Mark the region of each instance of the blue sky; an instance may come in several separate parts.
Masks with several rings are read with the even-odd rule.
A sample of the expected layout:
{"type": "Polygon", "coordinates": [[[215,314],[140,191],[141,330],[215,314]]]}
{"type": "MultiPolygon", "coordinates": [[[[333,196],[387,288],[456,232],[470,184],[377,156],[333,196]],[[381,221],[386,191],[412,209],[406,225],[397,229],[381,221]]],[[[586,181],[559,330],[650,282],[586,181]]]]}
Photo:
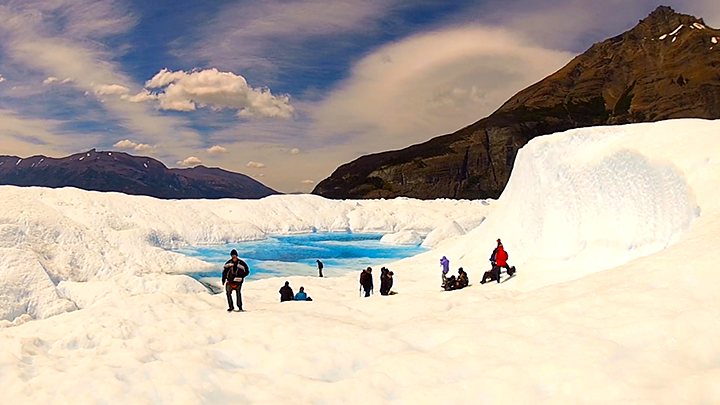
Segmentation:
{"type": "MultiPolygon", "coordinates": [[[[26,0],[0,3],[0,154],[61,156],[93,148],[153,156],[171,167],[205,164],[245,173],[283,192],[309,191],[338,166],[363,154],[405,147],[456,130],[489,114],[514,93],[558,69],[593,43],[627,30],[659,5],[651,1],[533,0],[398,1],[386,0],[339,1],[319,0],[206,1],[26,0]]],[[[677,11],[702,16],[712,27],[720,24],[720,13],[710,0],[670,2],[677,11]]]]}

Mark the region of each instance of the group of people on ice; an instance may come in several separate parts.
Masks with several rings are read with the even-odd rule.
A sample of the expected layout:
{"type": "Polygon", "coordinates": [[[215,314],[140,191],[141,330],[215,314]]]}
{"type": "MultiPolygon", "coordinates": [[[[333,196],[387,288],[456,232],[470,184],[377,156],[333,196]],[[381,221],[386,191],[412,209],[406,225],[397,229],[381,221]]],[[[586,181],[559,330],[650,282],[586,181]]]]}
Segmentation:
{"type": "Polygon", "coordinates": [[[284,286],[280,288],[279,292],[280,296],[280,302],[293,301],[312,301],[312,298],[308,296],[305,291],[303,286],[301,286],[298,293],[294,294],[289,282],[290,281],[285,281],[284,286]]]}
{"type": "MultiPolygon", "coordinates": [[[[397,293],[391,290],[394,282],[394,273],[385,267],[381,267],[380,284],[380,294],[385,296],[390,295],[394,295],[397,293]]],[[[369,297],[373,292],[374,285],[372,271],[372,267],[367,267],[366,269],[362,270],[359,278],[360,290],[364,291],[364,296],[369,297]]]]}
{"type": "MultiPolygon", "coordinates": [[[[249,276],[249,269],[247,263],[238,257],[237,252],[234,248],[231,252],[231,258],[224,264],[221,282],[225,288],[228,304],[228,312],[232,312],[234,308],[232,296],[232,291],[236,292],[238,310],[243,312],[242,303],[241,288],[245,277],[249,276]]],[[[490,260],[492,268],[484,273],[481,284],[491,281],[496,281],[500,283],[502,268],[506,269],[507,276],[512,277],[516,271],[515,266],[509,266],[507,261],[509,256],[500,239],[497,239],[497,245],[493,251],[490,260]]],[[[442,288],[447,291],[461,289],[469,286],[469,277],[461,266],[458,270],[458,274],[448,276],[450,268],[450,261],[444,256],[439,260],[442,267],[442,288]]],[[[305,291],[303,285],[295,295],[287,280],[284,286],[279,289],[280,302],[293,301],[312,301],[305,291]]],[[[394,281],[394,273],[385,267],[381,267],[380,280],[380,294],[385,296],[397,294],[392,289],[394,281]]],[[[364,297],[371,297],[374,287],[372,268],[368,267],[361,271],[359,280],[360,291],[364,293],[364,297]]],[[[323,277],[323,263],[317,259],[319,277],[323,277]]]]}
{"type": "MultiPolygon", "coordinates": [[[[505,268],[508,276],[511,277],[515,274],[516,270],[514,266],[510,266],[507,262],[509,256],[502,243],[501,239],[497,239],[497,245],[493,251],[489,259],[492,265],[491,269],[485,272],[481,281],[482,285],[489,281],[496,281],[500,284],[502,268],[505,268]]],[[[461,266],[458,270],[458,275],[446,276],[449,272],[449,260],[445,255],[439,260],[442,267],[442,275],[441,273],[442,282],[441,287],[447,291],[461,289],[469,285],[469,279],[467,274],[461,266]]]]}

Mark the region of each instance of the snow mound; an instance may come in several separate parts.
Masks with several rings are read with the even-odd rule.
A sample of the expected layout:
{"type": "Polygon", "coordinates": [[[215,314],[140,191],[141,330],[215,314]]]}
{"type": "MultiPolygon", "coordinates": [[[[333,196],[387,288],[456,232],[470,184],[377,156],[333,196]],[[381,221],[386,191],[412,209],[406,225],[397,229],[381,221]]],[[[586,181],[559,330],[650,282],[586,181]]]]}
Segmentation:
{"type": "Polygon", "coordinates": [[[403,231],[391,234],[387,234],[382,237],[380,242],[394,245],[417,245],[421,244],[423,240],[421,235],[411,229],[410,231],[403,231]]]}
{"type": "Polygon", "coordinates": [[[519,152],[510,180],[495,209],[484,223],[454,244],[449,252],[454,256],[486,263],[497,238],[501,238],[510,255],[509,263],[521,269],[523,276],[516,284],[523,289],[533,289],[549,284],[565,281],[624,264],[631,260],[657,252],[673,244],[700,214],[699,205],[682,169],[677,166],[679,159],[673,157],[669,151],[687,149],[686,138],[697,142],[698,135],[708,136],[717,125],[699,121],[696,126],[688,126],[688,119],[651,124],[640,124],[623,127],[599,127],[574,130],[534,139],[519,152]]]}
{"type": "Polygon", "coordinates": [[[431,248],[435,248],[441,243],[449,240],[457,236],[463,235],[466,233],[462,226],[460,226],[456,221],[452,221],[442,226],[437,228],[428,234],[422,244],[423,247],[431,248]]]}

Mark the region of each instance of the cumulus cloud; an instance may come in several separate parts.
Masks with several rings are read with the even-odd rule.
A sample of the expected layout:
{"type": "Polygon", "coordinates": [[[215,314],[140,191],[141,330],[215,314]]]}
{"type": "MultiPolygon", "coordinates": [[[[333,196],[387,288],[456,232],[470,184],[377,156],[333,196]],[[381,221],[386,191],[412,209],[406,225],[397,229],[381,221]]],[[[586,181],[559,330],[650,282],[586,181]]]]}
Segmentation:
{"type": "Polygon", "coordinates": [[[137,143],[127,139],[118,142],[113,145],[113,147],[120,149],[140,151],[145,151],[149,150],[153,148],[150,144],[137,143]]]}
{"type": "Polygon", "coordinates": [[[263,163],[251,161],[247,163],[247,167],[251,168],[255,168],[259,169],[260,168],[264,168],[265,166],[263,163]]]}
{"type": "Polygon", "coordinates": [[[228,152],[228,150],[227,149],[223,147],[218,145],[215,145],[210,148],[206,149],[209,154],[223,154],[228,152]]]}
{"type": "Polygon", "coordinates": [[[129,88],[121,85],[115,84],[109,85],[105,84],[103,85],[98,85],[94,87],[93,92],[97,95],[118,95],[120,96],[129,94],[129,88]]]}
{"type": "Polygon", "coordinates": [[[276,96],[271,93],[269,89],[250,87],[244,77],[228,72],[221,72],[216,69],[199,70],[188,72],[163,69],[151,79],[144,84],[147,89],[159,89],[156,99],[160,101],[159,108],[165,110],[192,111],[199,107],[208,107],[218,109],[237,109],[239,117],[250,118],[271,117],[288,118],[292,116],[294,109],[289,103],[289,95],[276,96]]]}
{"type": "Polygon", "coordinates": [[[307,179],[309,180],[304,180],[300,183],[307,184],[312,184],[316,183],[312,180],[311,180],[307,179]]]}
{"type": "Polygon", "coordinates": [[[178,165],[183,166],[195,166],[201,164],[202,162],[200,159],[194,156],[191,156],[181,161],[176,162],[178,165]]]}
{"type": "Polygon", "coordinates": [[[6,80],[0,73],[0,83],[5,82],[6,80]]]}
{"type": "Polygon", "coordinates": [[[292,155],[296,155],[300,153],[300,150],[298,148],[295,148],[291,149],[289,153],[292,155]]]}

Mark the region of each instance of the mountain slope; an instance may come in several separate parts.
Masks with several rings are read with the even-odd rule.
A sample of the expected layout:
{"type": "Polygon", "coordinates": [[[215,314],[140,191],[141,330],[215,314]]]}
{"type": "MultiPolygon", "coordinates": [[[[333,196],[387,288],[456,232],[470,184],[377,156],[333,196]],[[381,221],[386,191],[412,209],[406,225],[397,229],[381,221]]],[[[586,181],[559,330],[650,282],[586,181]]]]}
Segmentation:
{"type": "Polygon", "coordinates": [[[279,193],[245,175],[220,169],[201,166],[183,169],[169,169],[162,163],[152,158],[135,156],[120,152],[98,152],[94,149],[90,151],[61,158],[51,158],[43,156],[35,156],[25,159],[14,156],[0,156],[0,185],[37,186],[55,188],[70,186],[86,190],[120,192],[133,195],[144,195],[166,199],[178,199],[259,198],[279,193]]]}
{"type": "Polygon", "coordinates": [[[675,118],[720,118],[720,31],[707,27],[701,19],[677,13],[668,7],[660,7],[632,29],[620,35],[596,44],[555,73],[515,95],[490,116],[452,134],[441,136],[404,149],[365,156],[339,167],[331,176],[318,184],[312,192],[329,198],[370,198],[404,196],[419,198],[497,198],[507,183],[518,149],[537,136],[579,127],[656,121],[675,118]]]}

